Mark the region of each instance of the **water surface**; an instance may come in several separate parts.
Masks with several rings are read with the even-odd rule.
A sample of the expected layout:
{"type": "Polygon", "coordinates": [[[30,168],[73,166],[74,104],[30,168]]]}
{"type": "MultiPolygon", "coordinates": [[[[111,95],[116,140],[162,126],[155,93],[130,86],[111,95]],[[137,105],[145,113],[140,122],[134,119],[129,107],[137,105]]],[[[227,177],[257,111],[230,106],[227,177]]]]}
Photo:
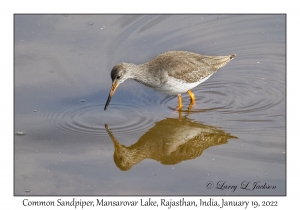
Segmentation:
{"type": "Polygon", "coordinates": [[[15,39],[14,104],[14,191],[15,195],[286,195],[286,79],[286,20],[284,15],[15,15],[14,20],[15,39]],[[111,86],[110,71],[115,64],[123,62],[143,63],[158,54],[170,50],[185,50],[207,55],[224,55],[237,54],[237,57],[202,84],[193,89],[197,101],[191,111],[187,110],[189,103],[189,94],[183,94],[183,112],[176,111],[177,97],[162,94],[131,80],[125,82],[119,86],[107,110],[103,110],[111,86]],[[251,190],[255,184],[263,187],[251,190]],[[229,186],[239,186],[235,191],[229,186]]]}

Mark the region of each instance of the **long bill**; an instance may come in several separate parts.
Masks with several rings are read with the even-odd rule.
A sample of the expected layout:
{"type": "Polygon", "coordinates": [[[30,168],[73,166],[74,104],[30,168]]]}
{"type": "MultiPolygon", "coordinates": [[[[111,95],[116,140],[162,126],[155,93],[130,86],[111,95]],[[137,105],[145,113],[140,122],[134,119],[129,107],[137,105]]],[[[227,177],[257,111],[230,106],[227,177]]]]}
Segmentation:
{"type": "Polygon", "coordinates": [[[104,110],[106,110],[114,93],[116,90],[119,84],[115,83],[113,83],[108,97],[106,104],[104,108],[104,110]]]}

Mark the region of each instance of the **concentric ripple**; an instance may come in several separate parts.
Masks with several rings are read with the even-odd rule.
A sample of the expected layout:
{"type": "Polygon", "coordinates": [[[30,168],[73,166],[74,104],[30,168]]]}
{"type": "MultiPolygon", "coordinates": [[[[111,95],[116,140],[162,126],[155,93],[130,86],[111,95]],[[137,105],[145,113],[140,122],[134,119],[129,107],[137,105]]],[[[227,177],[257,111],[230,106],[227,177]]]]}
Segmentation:
{"type": "Polygon", "coordinates": [[[284,101],[283,94],[284,89],[276,88],[274,86],[262,85],[263,81],[258,87],[255,83],[249,83],[233,82],[229,84],[214,84],[213,87],[208,90],[201,91],[198,89],[196,93],[204,96],[203,101],[203,105],[209,103],[215,108],[224,113],[256,113],[265,110],[271,110],[279,106],[284,101]]]}
{"type": "MultiPolygon", "coordinates": [[[[242,114],[242,113],[252,115],[260,114],[264,113],[268,115],[272,112],[276,113],[276,112],[284,110],[285,90],[284,84],[279,81],[266,80],[263,76],[259,78],[251,78],[247,81],[232,81],[229,83],[225,83],[221,81],[209,82],[204,83],[192,90],[196,97],[196,101],[191,110],[188,110],[190,99],[188,94],[182,94],[183,108],[183,112],[195,113],[204,112],[215,110],[222,113],[231,114],[235,113],[242,114]],[[270,85],[272,84],[278,84],[276,85],[270,85]]],[[[167,96],[162,94],[154,100],[154,105],[164,109],[173,111],[177,110],[177,96],[167,96]]]]}
{"type": "Polygon", "coordinates": [[[137,132],[141,130],[147,129],[151,127],[151,117],[142,110],[132,106],[126,104],[118,105],[110,104],[109,110],[105,111],[103,110],[104,104],[82,104],[75,106],[70,106],[56,112],[49,114],[46,118],[51,118],[52,124],[53,129],[61,133],[73,134],[75,135],[92,136],[107,135],[105,128],[105,124],[108,124],[110,128],[114,128],[114,133],[132,133],[137,132]]]}

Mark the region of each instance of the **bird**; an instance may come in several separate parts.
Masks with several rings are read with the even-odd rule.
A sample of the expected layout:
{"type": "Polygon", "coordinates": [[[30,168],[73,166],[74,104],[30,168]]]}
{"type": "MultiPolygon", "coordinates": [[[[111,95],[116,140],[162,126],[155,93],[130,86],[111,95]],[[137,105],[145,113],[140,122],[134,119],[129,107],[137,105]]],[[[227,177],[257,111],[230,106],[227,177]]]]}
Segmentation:
{"type": "Polygon", "coordinates": [[[236,57],[236,54],[224,56],[211,56],[198,54],[193,52],[183,51],[169,51],[160,54],[145,63],[137,65],[137,64],[123,62],[116,65],[112,68],[111,73],[112,85],[104,110],[106,110],[118,86],[126,80],[128,79],[132,79],[157,91],[170,95],[178,95],[178,110],[183,108],[181,94],[187,92],[190,97],[190,102],[189,111],[195,102],[195,97],[191,90],[193,88],[205,81],[222,67],[226,65],[229,61],[236,57]]]}

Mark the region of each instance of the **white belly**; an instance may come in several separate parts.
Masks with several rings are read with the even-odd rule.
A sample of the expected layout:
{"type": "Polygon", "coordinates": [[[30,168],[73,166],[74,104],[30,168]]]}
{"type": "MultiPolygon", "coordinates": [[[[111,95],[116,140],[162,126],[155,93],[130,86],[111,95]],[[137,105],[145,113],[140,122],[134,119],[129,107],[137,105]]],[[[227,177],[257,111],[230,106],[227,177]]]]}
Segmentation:
{"type": "Polygon", "coordinates": [[[191,83],[183,82],[183,81],[172,77],[168,77],[168,79],[164,84],[157,88],[154,88],[157,90],[162,92],[166,94],[175,95],[181,94],[186,92],[189,90],[190,90],[195,87],[209,78],[212,74],[207,77],[197,82],[191,83]]]}

